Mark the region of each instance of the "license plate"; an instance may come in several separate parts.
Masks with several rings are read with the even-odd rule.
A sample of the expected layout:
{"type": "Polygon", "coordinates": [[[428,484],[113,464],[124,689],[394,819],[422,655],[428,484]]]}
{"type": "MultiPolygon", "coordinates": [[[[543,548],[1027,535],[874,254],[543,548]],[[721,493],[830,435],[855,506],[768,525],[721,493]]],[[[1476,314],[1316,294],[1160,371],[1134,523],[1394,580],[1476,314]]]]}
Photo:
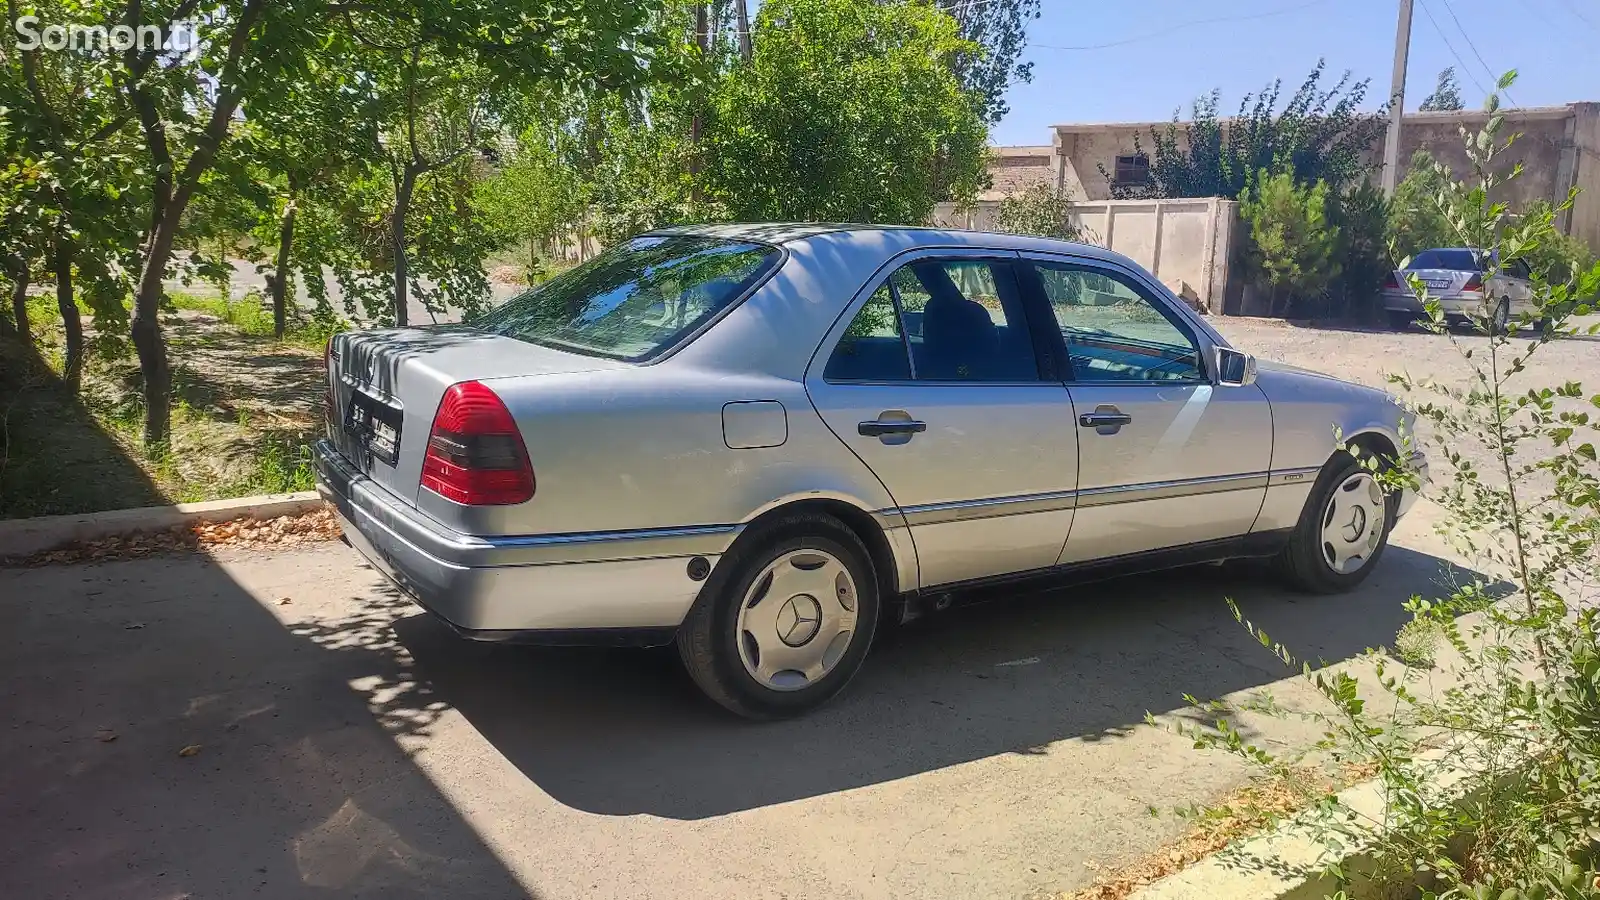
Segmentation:
{"type": "Polygon", "coordinates": [[[1446,289],[1452,287],[1454,283],[1452,279],[1444,279],[1434,278],[1432,279],[1422,279],[1423,284],[1430,289],[1446,289]]]}
{"type": "Polygon", "coordinates": [[[358,390],[352,393],[345,424],[345,428],[373,458],[393,467],[397,462],[402,412],[358,390]]]}

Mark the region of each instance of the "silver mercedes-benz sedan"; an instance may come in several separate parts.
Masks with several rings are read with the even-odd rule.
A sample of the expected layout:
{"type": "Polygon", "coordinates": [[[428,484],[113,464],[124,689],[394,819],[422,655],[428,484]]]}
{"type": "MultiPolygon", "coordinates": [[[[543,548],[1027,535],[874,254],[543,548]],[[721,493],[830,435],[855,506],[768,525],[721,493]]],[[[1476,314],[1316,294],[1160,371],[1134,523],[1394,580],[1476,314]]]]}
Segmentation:
{"type": "Polygon", "coordinates": [[[825,702],[859,670],[879,628],[942,606],[957,589],[1029,576],[1092,575],[1243,557],[1273,557],[1292,584],[1312,592],[1346,591],[1370,574],[1411,494],[1386,496],[1334,434],[1397,465],[1423,466],[1420,456],[1396,459],[1409,418],[1386,393],[1253,359],[1230,344],[1133,261],[1099,248],[1038,238],[959,231],[834,225],[735,225],[669,229],[634,238],[465,325],[340,333],[329,345],[329,436],[316,447],[319,489],[338,509],[348,541],[407,594],[468,638],[553,643],[676,644],[693,681],[727,709],[753,717],[793,714],[825,702]]]}

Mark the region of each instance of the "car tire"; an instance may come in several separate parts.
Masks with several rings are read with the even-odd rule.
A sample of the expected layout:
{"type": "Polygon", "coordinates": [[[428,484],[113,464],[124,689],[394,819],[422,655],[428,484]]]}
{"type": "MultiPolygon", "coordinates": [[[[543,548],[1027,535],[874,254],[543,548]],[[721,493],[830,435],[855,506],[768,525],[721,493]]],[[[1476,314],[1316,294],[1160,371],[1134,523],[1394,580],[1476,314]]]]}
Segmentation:
{"type": "Polygon", "coordinates": [[[1415,316],[1409,313],[1396,311],[1390,311],[1388,314],[1389,323],[1392,330],[1399,331],[1409,331],[1411,327],[1415,322],[1415,316]]]}
{"type": "Polygon", "coordinates": [[[1330,594],[1346,592],[1358,586],[1378,564],[1398,515],[1398,496],[1382,495],[1372,474],[1351,455],[1341,450],[1323,467],[1287,544],[1275,560],[1278,569],[1291,585],[1307,593],[1330,594]]]}
{"type": "Polygon", "coordinates": [[[873,559],[857,534],[833,516],[812,512],[797,512],[762,522],[740,537],[715,568],[677,634],[678,652],[691,678],[708,697],[738,715],[756,720],[795,716],[818,707],[839,693],[861,668],[877,629],[881,598],[873,559]],[[779,667],[791,662],[806,669],[779,667]]]}

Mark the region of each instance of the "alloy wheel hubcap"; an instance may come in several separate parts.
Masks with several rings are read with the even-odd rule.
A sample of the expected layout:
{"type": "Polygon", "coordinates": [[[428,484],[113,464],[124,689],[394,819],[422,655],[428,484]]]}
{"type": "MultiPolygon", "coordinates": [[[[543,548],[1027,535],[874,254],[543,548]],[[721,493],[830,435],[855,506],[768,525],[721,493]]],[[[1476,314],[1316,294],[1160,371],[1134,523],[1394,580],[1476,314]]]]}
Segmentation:
{"type": "Polygon", "coordinates": [[[1386,512],[1385,498],[1375,478],[1368,472],[1358,472],[1347,477],[1332,494],[1323,515],[1321,535],[1323,560],[1334,573],[1343,575],[1359,571],[1370,563],[1378,548],[1383,534],[1386,512]]]}
{"type": "Polygon", "coordinates": [[[750,675],[763,686],[776,691],[796,691],[816,684],[835,668],[852,643],[857,621],[857,589],[847,567],[832,554],[818,550],[795,550],[781,555],[760,571],[740,604],[736,622],[736,639],[742,664],[750,675]]]}

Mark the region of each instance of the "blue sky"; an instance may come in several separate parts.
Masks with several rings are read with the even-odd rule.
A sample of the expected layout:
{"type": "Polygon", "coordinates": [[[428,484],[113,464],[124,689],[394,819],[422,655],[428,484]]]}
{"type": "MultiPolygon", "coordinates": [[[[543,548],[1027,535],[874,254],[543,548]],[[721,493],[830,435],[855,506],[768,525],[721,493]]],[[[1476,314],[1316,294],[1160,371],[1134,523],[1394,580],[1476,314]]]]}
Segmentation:
{"type": "MultiPolygon", "coordinates": [[[[1388,94],[1398,0],[1108,0],[1043,0],[1042,17],[1032,24],[1026,58],[1035,62],[1033,83],[1012,86],[1008,96],[1011,112],[991,132],[992,144],[1049,144],[1049,126],[1057,123],[1164,120],[1198,95],[1220,87],[1224,112],[1233,112],[1244,93],[1257,91],[1274,78],[1282,78],[1288,94],[1323,56],[1334,79],[1345,69],[1373,80],[1367,104],[1376,107],[1388,94]],[[1081,50],[1052,49],[1121,42],[1118,46],[1081,50]],[[1201,24],[1197,19],[1231,19],[1201,24]]],[[[1510,93],[1516,105],[1534,106],[1600,99],[1600,0],[1416,0],[1405,106],[1412,110],[1432,89],[1439,70],[1454,65],[1466,104],[1473,108],[1481,99],[1493,82],[1457,24],[1458,19],[1491,72],[1517,68],[1520,77],[1510,93]]]]}

